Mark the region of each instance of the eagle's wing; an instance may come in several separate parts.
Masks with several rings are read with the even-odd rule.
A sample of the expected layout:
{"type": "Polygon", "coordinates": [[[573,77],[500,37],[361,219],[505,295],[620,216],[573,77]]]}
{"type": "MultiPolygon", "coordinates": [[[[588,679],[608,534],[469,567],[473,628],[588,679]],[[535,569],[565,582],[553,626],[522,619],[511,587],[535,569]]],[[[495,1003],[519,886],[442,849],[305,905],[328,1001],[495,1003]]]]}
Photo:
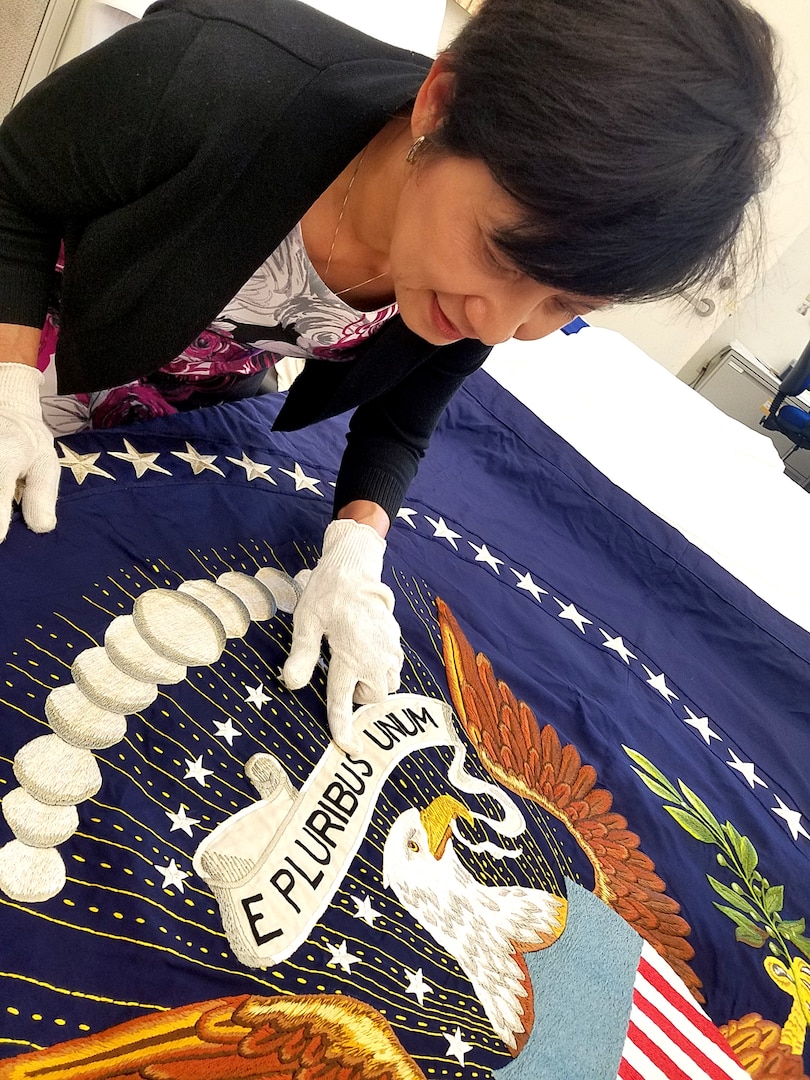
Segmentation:
{"type": "Polygon", "coordinates": [[[596,771],[583,763],[573,744],[562,745],[554,729],[548,724],[541,729],[529,706],[517,700],[506,683],[496,680],[489,660],[481,653],[476,655],[446,603],[436,598],[444,661],[453,706],[483,764],[495,779],[520,796],[539,805],[565,825],[588,858],[594,870],[594,893],[607,903],[666,959],[700,1002],[701,981],[689,965],[695,951],[686,939],[691,927],[679,914],[680,906],[668,895],[651,859],[640,850],[640,838],[628,829],[626,819],[611,810],[612,796],[607,790],[596,788],[596,771]]]}
{"type": "Polygon", "coordinates": [[[321,995],[264,997],[244,995],[208,1001],[138,1018],[100,1033],[0,1062],[0,1080],[134,1080],[311,1080],[426,1080],[423,1073],[401,1045],[385,1018],[372,1007],[346,996],[321,995]]]}

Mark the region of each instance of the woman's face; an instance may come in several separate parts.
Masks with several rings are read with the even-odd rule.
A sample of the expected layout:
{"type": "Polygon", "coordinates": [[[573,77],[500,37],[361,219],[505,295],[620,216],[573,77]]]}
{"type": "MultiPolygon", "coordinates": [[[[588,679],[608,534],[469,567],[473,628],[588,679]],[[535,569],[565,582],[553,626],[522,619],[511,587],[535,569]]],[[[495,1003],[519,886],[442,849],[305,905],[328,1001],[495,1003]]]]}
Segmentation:
{"type": "Polygon", "coordinates": [[[390,270],[401,317],[409,328],[432,344],[445,345],[461,338],[475,338],[490,346],[510,339],[533,340],[553,332],[580,315],[607,304],[605,299],[581,296],[537,283],[515,268],[492,240],[498,230],[521,220],[520,209],[482,162],[442,154],[428,155],[411,166],[396,208],[389,252],[390,270]]]}

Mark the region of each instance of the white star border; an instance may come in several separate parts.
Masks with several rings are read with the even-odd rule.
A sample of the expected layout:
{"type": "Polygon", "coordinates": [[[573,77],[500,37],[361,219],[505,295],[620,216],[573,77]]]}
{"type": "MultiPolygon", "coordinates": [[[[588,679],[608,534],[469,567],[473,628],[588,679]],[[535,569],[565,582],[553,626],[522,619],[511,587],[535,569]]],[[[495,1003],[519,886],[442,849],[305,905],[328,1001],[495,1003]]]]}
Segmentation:
{"type": "MultiPolygon", "coordinates": [[[[471,540],[447,523],[442,515],[421,514],[414,508],[403,505],[392,524],[420,533],[420,528],[452,550],[460,558],[500,581],[508,587],[524,592],[533,604],[544,609],[546,614],[565,623],[568,631],[609,650],[617,663],[623,664],[668,705],[681,723],[692,728],[694,734],[739,777],[740,782],[760,795],[771,791],[771,786],[756,772],[756,763],[743,760],[711,726],[711,718],[694,712],[676,686],[670,685],[666,674],[645,661],[650,659],[632,652],[634,646],[577,607],[571,600],[556,596],[551,586],[529,570],[512,567],[504,553],[492,548],[480,537],[471,540]],[[508,567],[516,581],[500,572],[508,567]],[[556,600],[557,612],[547,601],[556,600]]],[[[194,478],[211,471],[227,479],[236,477],[247,483],[260,478],[275,486],[292,486],[294,494],[323,499],[323,492],[317,487],[325,481],[306,472],[300,462],[292,460],[292,470],[274,464],[275,473],[288,477],[290,481],[277,481],[268,476],[272,465],[255,461],[242,451],[242,459],[220,455],[233,466],[228,475],[216,466],[218,455],[203,454],[187,441],[183,440],[184,450],[143,451],[124,439],[124,451],[103,451],[89,455],[78,455],[60,440],[59,445],[64,454],[59,463],[72,473],[77,486],[96,476],[105,480],[116,479],[113,475],[100,469],[96,463],[103,454],[123,460],[134,467],[136,479],[160,473],[171,477],[172,473],[157,464],[157,458],[173,456],[188,465],[194,478]]],[[[769,806],[770,811],[784,821],[794,839],[810,837],[801,822],[801,812],[785,809],[786,804],[772,791],[769,802],[777,798],[778,806],[769,806]]],[[[205,787],[205,777],[193,777],[205,787]]]]}

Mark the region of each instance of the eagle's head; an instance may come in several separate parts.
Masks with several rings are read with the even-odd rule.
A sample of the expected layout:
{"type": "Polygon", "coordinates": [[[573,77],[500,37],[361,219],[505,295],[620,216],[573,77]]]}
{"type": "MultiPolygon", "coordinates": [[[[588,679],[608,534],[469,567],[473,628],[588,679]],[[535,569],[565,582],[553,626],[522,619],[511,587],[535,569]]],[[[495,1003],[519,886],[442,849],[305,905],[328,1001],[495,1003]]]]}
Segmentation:
{"type": "Polygon", "coordinates": [[[422,812],[413,807],[400,815],[394,823],[385,842],[383,856],[383,884],[396,890],[397,882],[412,882],[426,878],[435,879],[438,867],[450,847],[449,855],[452,859],[452,821],[460,817],[472,824],[475,820],[468,808],[452,796],[446,794],[436,797],[422,812]]]}

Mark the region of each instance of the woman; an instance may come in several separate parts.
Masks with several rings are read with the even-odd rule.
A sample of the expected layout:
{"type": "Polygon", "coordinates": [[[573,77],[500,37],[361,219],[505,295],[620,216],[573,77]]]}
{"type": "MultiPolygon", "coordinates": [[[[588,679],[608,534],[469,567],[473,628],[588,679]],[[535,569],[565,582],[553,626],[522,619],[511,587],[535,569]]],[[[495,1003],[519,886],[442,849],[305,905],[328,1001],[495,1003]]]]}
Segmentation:
{"type": "Polygon", "coordinates": [[[776,94],[771,33],[759,16],[735,0],[489,0],[437,62],[372,41],[294,0],[159,0],[141,22],[57,71],[23,100],[0,129],[0,513],[5,527],[16,487],[30,529],[53,529],[59,466],[39,410],[36,356],[60,243],[65,248],[56,357],[60,393],[99,391],[135,381],[188,406],[205,394],[204,380],[189,390],[188,347],[208,328],[250,346],[227,390],[232,396],[251,391],[280,353],[308,354],[275,425],[287,431],[355,407],[320,560],[299,601],[285,679],[295,689],[310,678],[323,635],[330,641],[327,713],[336,742],[351,747],[351,702],[377,701],[397,688],[402,658],[391,593],[380,581],[386,534],[446,402],[497,341],[538,338],[605,302],[667,295],[702,280],[727,263],[747,205],[767,177],[776,94]],[[315,314],[328,328],[314,339],[301,328],[315,314]]]}

